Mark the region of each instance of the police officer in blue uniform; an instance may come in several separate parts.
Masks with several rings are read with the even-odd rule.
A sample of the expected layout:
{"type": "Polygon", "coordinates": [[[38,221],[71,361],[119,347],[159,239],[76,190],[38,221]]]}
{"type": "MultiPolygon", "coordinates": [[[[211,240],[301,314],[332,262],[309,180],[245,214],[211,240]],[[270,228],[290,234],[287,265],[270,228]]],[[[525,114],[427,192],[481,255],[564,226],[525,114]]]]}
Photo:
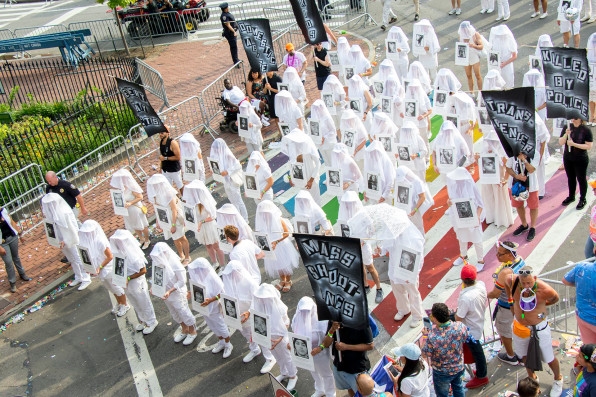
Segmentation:
{"type": "Polygon", "coordinates": [[[233,16],[229,11],[229,7],[227,2],[220,4],[222,12],[220,19],[223,29],[222,36],[228,41],[233,62],[235,64],[239,63],[238,54],[238,49],[236,40],[238,27],[233,16]]]}

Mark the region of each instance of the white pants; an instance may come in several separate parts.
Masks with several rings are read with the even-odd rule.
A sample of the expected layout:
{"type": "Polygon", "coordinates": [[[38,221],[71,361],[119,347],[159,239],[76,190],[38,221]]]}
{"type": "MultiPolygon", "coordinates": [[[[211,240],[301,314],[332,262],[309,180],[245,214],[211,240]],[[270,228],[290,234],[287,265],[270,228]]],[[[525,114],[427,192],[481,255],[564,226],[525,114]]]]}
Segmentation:
{"type": "Polygon", "coordinates": [[[227,196],[230,201],[238,210],[243,218],[248,222],[248,215],[247,210],[242,198],[239,186],[233,183],[227,182],[223,185],[227,196]]]}
{"type": "Polygon", "coordinates": [[[317,393],[323,394],[327,397],[336,397],[336,390],[334,378],[331,366],[331,361],[330,350],[326,349],[313,357],[315,371],[310,372],[314,380],[314,386],[317,393]]]}
{"type": "Polygon", "coordinates": [[[246,147],[249,154],[253,152],[253,151],[257,151],[261,152],[262,150],[262,145],[260,144],[255,144],[247,142],[246,143],[246,147]]]}
{"type": "Polygon", "coordinates": [[[128,300],[135,310],[139,321],[148,326],[152,326],[157,321],[154,309],[150,299],[148,287],[146,279],[144,275],[130,280],[126,288],[126,294],[128,300]]]}
{"type": "Polygon", "coordinates": [[[508,63],[505,67],[501,69],[501,74],[506,83],[505,86],[506,89],[510,89],[514,87],[515,73],[513,63],[508,63]]]}
{"type": "MultiPolygon", "coordinates": [[[[274,358],[270,351],[266,348],[260,349],[259,345],[252,341],[252,330],[251,326],[250,321],[246,321],[246,322],[242,324],[241,333],[245,338],[249,344],[249,349],[253,352],[257,353],[261,349],[263,356],[266,360],[270,360],[274,358]]],[[[250,307],[250,302],[239,301],[239,313],[243,313],[249,311],[250,307]]]]}
{"type": "Polygon", "coordinates": [[[382,19],[383,25],[388,25],[389,23],[390,17],[396,17],[396,16],[391,7],[391,4],[393,0],[383,0],[383,8],[382,19]]]}
{"type": "MultiPolygon", "coordinates": [[[[285,336],[282,341],[278,343],[274,349],[270,351],[275,358],[280,369],[280,374],[289,377],[295,377],[297,374],[297,369],[292,360],[290,351],[287,347],[289,340],[287,336],[285,336]]],[[[272,339],[276,340],[281,336],[279,335],[272,335],[272,339]]],[[[263,351],[268,349],[262,347],[263,351]]]]}
{"type": "Polygon", "coordinates": [[[187,326],[194,326],[196,322],[195,318],[190,309],[186,298],[187,294],[186,287],[182,291],[174,290],[165,301],[165,303],[174,321],[179,324],[183,324],[187,326]]]}
{"type": "MultiPolygon", "coordinates": [[[[218,337],[229,338],[230,334],[229,330],[224,321],[224,317],[220,309],[220,311],[206,315],[203,315],[205,322],[211,331],[218,337]]],[[[219,305],[218,301],[211,304],[219,305]]]]}
{"type": "MultiPolygon", "coordinates": [[[[481,243],[473,243],[473,245],[475,249],[477,257],[478,262],[479,261],[484,259],[483,244],[481,243]]],[[[459,242],[460,251],[460,255],[463,257],[467,257],[468,247],[468,242],[457,241],[459,242]]]]}
{"type": "Polygon", "coordinates": [[[418,278],[416,283],[398,284],[391,283],[392,291],[395,297],[397,311],[402,314],[412,313],[412,321],[421,321],[425,314],[422,304],[422,299],[419,290],[419,282],[418,278]]]}
{"type": "MultiPolygon", "coordinates": [[[[536,174],[538,182],[538,188],[539,196],[544,196],[545,194],[545,159],[543,156],[543,158],[540,162],[536,170],[536,174]]],[[[537,156],[540,153],[536,153],[537,156]]],[[[548,148],[545,149],[548,150],[548,148]]]]}
{"type": "Polygon", "coordinates": [[[510,15],[510,13],[509,0],[497,0],[498,17],[502,17],[502,18],[511,16],[510,15]]]}
{"type": "Polygon", "coordinates": [[[267,200],[273,201],[273,195],[272,188],[271,188],[267,190],[263,196],[262,199],[255,198],[253,199],[256,205],[260,204],[262,201],[267,200]]]}
{"type": "Polygon", "coordinates": [[[309,191],[315,202],[316,203],[320,206],[321,206],[321,199],[320,192],[319,181],[317,178],[313,183],[310,190],[309,191]]]}
{"type": "Polygon", "coordinates": [[[495,0],[481,0],[481,8],[483,9],[490,10],[494,10],[494,6],[495,0]]]}
{"type": "Polygon", "coordinates": [[[108,291],[117,296],[121,296],[125,295],[124,289],[120,286],[114,285],[112,281],[111,273],[107,274],[108,275],[103,275],[104,272],[102,271],[99,276],[100,279],[108,291]]]}
{"type": "Polygon", "coordinates": [[[63,254],[65,255],[71,265],[76,281],[87,282],[91,281],[90,274],[86,273],[84,269],[78,253],[77,247],[75,246],[69,247],[65,245],[62,249],[63,254]]]}

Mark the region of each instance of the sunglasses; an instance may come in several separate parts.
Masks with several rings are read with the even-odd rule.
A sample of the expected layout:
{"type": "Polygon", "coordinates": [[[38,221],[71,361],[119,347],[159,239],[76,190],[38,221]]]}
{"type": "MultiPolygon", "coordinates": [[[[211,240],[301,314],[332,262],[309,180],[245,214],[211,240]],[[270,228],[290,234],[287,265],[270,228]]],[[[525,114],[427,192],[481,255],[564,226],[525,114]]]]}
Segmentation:
{"type": "Polygon", "coordinates": [[[517,272],[519,273],[517,274],[522,275],[530,275],[532,274],[532,270],[521,270],[517,272]]]}

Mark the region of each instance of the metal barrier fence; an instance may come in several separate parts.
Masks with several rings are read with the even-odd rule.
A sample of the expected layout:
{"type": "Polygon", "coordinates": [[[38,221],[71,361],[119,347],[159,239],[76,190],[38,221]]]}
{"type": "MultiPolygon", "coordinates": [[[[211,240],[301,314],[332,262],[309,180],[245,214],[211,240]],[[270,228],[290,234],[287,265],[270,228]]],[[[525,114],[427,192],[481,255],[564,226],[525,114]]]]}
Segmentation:
{"type": "Polygon", "coordinates": [[[247,74],[244,68],[244,63],[240,60],[236,65],[224,72],[221,76],[211,83],[202,90],[199,98],[204,122],[213,138],[213,133],[218,134],[213,128],[212,125],[222,120],[223,116],[220,99],[224,86],[223,81],[228,78],[234,86],[238,86],[244,93],[246,90],[246,78],[247,74]]]}
{"type": "Polygon", "coordinates": [[[133,41],[137,41],[149,38],[170,35],[178,35],[182,38],[186,37],[187,32],[185,24],[180,15],[175,11],[163,12],[157,14],[146,14],[126,17],[123,22],[123,27],[133,41]]]}
{"type": "Polygon", "coordinates": [[[46,25],[38,27],[17,28],[13,32],[15,38],[21,38],[30,37],[38,35],[45,34],[61,33],[68,32],[68,28],[64,25],[46,25]]]}
{"type": "MultiPolygon", "coordinates": [[[[194,96],[170,107],[159,113],[160,117],[170,132],[171,139],[177,139],[184,133],[192,133],[206,128],[202,115],[200,97],[194,96]]],[[[131,150],[134,161],[131,166],[131,170],[142,182],[148,175],[141,165],[141,161],[151,155],[155,155],[159,146],[159,139],[154,136],[148,137],[140,122],[129,129],[126,151],[131,150]],[[135,171],[138,167],[139,172],[135,171]]],[[[156,155],[156,164],[159,161],[156,155]]]]}
{"type": "Polygon", "coordinates": [[[361,19],[364,24],[369,21],[376,25],[377,23],[368,12],[368,0],[339,0],[334,2],[331,2],[323,8],[322,14],[326,19],[326,23],[330,26],[336,29],[343,26],[349,26],[353,23],[358,23],[361,19]]]}
{"type": "Polygon", "coordinates": [[[263,9],[263,13],[265,18],[269,19],[272,35],[275,36],[278,32],[283,30],[287,28],[289,24],[295,23],[295,19],[292,8],[271,8],[267,7],[263,9]]]}
{"type": "Polygon", "coordinates": [[[111,17],[111,19],[97,20],[70,23],[67,28],[73,31],[85,29],[89,29],[92,35],[90,39],[88,39],[88,44],[98,52],[111,50],[115,51],[124,48],[119,30],[115,19],[111,17]]]}
{"type": "Polygon", "coordinates": [[[0,180],[0,201],[3,207],[7,208],[8,212],[12,214],[13,219],[19,223],[24,223],[19,226],[27,226],[27,222],[32,218],[36,219],[34,202],[35,200],[40,198],[46,191],[39,187],[45,185],[44,176],[40,165],[33,163],[0,180]]]}
{"type": "Polygon", "coordinates": [[[15,38],[15,37],[12,31],[8,29],[0,29],[0,40],[10,40],[15,38]]]}
{"type": "Polygon", "coordinates": [[[143,86],[151,93],[157,97],[162,100],[163,103],[159,110],[160,112],[164,107],[168,107],[170,106],[168,101],[165,87],[163,79],[160,73],[155,69],[146,63],[137,58],[136,59],[137,71],[140,78],[143,86]]]}
{"type": "Polygon", "coordinates": [[[566,266],[540,274],[538,278],[547,283],[559,294],[559,301],[555,304],[548,307],[549,314],[548,317],[552,330],[563,333],[579,336],[579,331],[575,315],[576,305],[576,291],[574,287],[570,287],[563,284],[562,280],[564,276],[571,268],[575,267],[577,263],[568,262],[566,266]]]}
{"type": "Polygon", "coordinates": [[[292,43],[298,52],[308,46],[301,31],[296,22],[295,22],[280,32],[278,34],[273,40],[273,47],[276,59],[278,63],[278,67],[282,65],[283,58],[286,53],[285,46],[288,43],[292,43]]]}

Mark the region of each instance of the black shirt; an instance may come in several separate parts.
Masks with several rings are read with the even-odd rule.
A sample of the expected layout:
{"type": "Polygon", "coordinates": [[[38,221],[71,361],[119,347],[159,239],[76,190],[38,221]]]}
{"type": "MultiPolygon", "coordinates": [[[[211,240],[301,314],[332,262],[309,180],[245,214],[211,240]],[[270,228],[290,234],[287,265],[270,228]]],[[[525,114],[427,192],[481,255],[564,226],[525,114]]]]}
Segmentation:
{"type": "MultiPolygon", "coordinates": [[[[181,168],[179,160],[162,160],[161,165],[162,171],[169,172],[178,172],[181,168]]],[[[171,149],[171,145],[172,139],[168,137],[164,145],[160,140],[160,152],[162,156],[167,157],[171,157],[176,155],[171,149]]]]}
{"type": "MultiPolygon", "coordinates": [[[[267,100],[269,107],[270,113],[270,117],[272,118],[276,118],[275,109],[275,105],[274,100],[276,93],[271,92],[267,92],[267,100]]],[[[275,72],[271,78],[267,78],[267,82],[268,82],[272,89],[278,90],[278,86],[281,82],[282,84],[282,80],[275,72]]]]}
{"type": "Polygon", "coordinates": [[[71,208],[75,208],[77,203],[76,198],[81,192],[72,184],[66,180],[58,179],[58,182],[56,186],[46,185],[46,193],[56,193],[60,195],[68,204],[71,208]]]}
{"type": "MultiPolygon", "coordinates": [[[[340,363],[339,358],[339,354],[335,347],[335,341],[337,341],[337,332],[333,336],[334,342],[331,347],[334,358],[333,365],[340,371],[352,374],[356,374],[370,370],[370,362],[365,351],[355,351],[345,350],[341,352],[342,359],[340,363]]],[[[371,344],[373,341],[372,331],[369,327],[363,330],[358,330],[347,327],[343,327],[338,330],[340,342],[351,345],[364,344],[371,344]]],[[[327,332],[328,332],[332,325],[332,321],[329,321],[327,332]]]]}
{"type": "MultiPolygon", "coordinates": [[[[331,67],[325,66],[319,63],[315,62],[315,73],[317,77],[326,77],[330,75],[331,73],[331,67]]],[[[323,61],[325,61],[325,60],[327,56],[327,50],[324,48],[322,48],[321,51],[314,50],[314,55],[319,59],[323,61]]]]}
{"type": "Polygon", "coordinates": [[[238,29],[237,25],[233,16],[230,12],[222,12],[220,19],[222,25],[223,31],[222,36],[233,36],[233,34],[225,24],[229,22],[234,30],[238,29]]]}
{"type": "Polygon", "coordinates": [[[15,236],[15,234],[10,226],[4,219],[1,215],[0,218],[0,231],[2,235],[2,240],[4,240],[11,236],[15,236]]]}
{"type": "MultiPolygon", "coordinates": [[[[593,142],[593,139],[591,130],[583,124],[577,127],[572,124],[570,126],[571,133],[570,134],[572,140],[576,143],[580,144],[584,144],[587,142],[593,142]]],[[[577,158],[587,157],[588,155],[586,150],[580,149],[576,147],[571,147],[570,151],[566,141],[563,156],[570,159],[577,158]]],[[[567,129],[566,125],[562,130],[560,136],[561,137],[564,135],[567,129]]]]}

